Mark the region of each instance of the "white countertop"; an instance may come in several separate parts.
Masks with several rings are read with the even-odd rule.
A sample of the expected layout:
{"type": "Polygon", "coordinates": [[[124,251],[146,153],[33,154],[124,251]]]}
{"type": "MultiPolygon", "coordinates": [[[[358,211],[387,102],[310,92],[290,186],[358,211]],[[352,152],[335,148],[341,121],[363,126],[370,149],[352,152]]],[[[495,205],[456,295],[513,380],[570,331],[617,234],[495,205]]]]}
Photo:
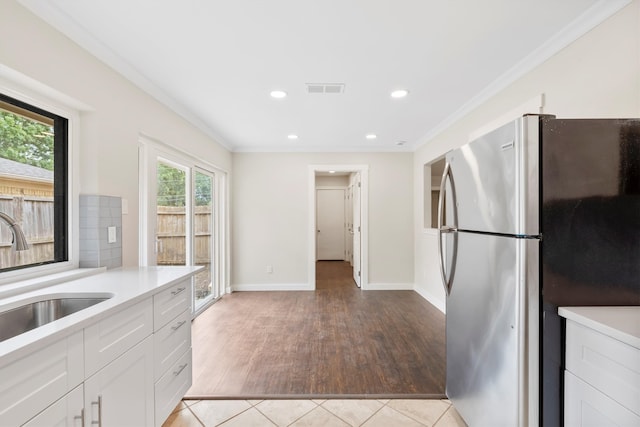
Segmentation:
{"type": "Polygon", "coordinates": [[[632,346],[640,349],[640,306],[618,306],[614,307],[559,307],[558,311],[559,315],[588,327],[632,346]]]}
{"type": "Polygon", "coordinates": [[[68,335],[108,316],[113,313],[143,300],[193,275],[204,267],[198,266],[163,266],[161,267],[140,267],[116,269],[23,293],[0,299],[0,312],[48,297],[59,298],[71,294],[75,297],[99,296],[112,296],[110,299],[4,341],[0,342],[0,365],[18,358],[28,353],[48,345],[56,340],[68,335]]]}

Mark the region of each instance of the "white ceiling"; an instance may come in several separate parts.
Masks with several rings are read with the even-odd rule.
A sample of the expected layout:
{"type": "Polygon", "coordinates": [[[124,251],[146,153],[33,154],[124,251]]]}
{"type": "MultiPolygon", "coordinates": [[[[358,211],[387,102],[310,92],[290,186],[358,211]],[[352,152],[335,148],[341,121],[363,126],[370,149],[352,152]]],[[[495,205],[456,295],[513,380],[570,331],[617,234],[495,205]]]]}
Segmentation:
{"type": "Polygon", "coordinates": [[[471,109],[630,2],[622,0],[298,0],[18,0],[36,14],[233,151],[410,151],[421,145],[471,109]],[[343,94],[307,94],[306,83],[342,83],[346,86],[343,94]],[[392,99],[389,92],[402,87],[411,91],[405,99],[392,99]],[[272,99],[268,93],[275,88],[289,93],[285,99],[272,99]],[[286,137],[292,132],[300,137],[293,142],[286,137]],[[376,133],[376,140],[366,140],[366,133],[376,133]]]}

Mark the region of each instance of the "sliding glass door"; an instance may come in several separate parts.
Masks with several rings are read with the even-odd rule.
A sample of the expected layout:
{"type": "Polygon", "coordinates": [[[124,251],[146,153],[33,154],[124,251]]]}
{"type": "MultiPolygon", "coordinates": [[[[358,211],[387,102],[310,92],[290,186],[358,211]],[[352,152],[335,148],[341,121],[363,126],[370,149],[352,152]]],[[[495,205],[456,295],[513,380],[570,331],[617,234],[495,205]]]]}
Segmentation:
{"type": "Polygon", "coordinates": [[[155,147],[141,145],[141,223],[146,225],[141,231],[141,265],[196,265],[205,267],[193,279],[193,296],[192,310],[195,315],[223,293],[226,276],[225,250],[226,246],[225,200],[221,197],[225,192],[225,173],[221,171],[214,172],[196,164],[186,157],[182,158],[158,151],[155,147]]]}
{"type": "Polygon", "coordinates": [[[194,264],[204,266],[204,270],[198,273],[195,277],[194,291],[195,303],[194,311],[198,312],[201,307],[217,297],[217,287],[214,283],[214,244],[216,240],[215,231],[215,218],[213,206],[214,199],[215,177],[212,173],[196,169],[194,175],[194,210],[193,215],[194,223],[194,264]]]}

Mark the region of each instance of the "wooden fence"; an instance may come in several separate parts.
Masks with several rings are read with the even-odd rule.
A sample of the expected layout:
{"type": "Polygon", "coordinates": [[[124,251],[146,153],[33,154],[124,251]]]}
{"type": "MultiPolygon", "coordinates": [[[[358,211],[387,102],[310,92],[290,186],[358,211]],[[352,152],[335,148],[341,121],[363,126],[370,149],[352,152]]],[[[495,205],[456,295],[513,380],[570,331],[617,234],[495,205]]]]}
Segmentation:
{"type": "Polygon", "coordinates": [[[54,259],[54,206],[52,197],[16,197],[1,195],[0,200],[0,211],[12,217],[21,227],[30,246],[30,250],[17,252],[13,249],[12,244],[13,235],[10,229],[4,222],[0,220],[0,268],[5,268],[48,261],[54,259]]]}
{"type": "MultiPolygon", "coordinates": [[[[157,235],[159,242],[159,248],[157,261],[158,265],[180,265],[185,264],[186,224],[185,207],[158,206],[157,211],[157,235]]],[[[211,259],[211,239],[212,231],[210,226],[211,222],[211,206],[196,206],[195,211],[194,227],[195,237],[194,247],[195,263],[198,265],[209,264],[211,259]]]]}
{"type": "MultiPolygon", "coordinates": [[[[184,207],[157,206],[157,235],[159,247],[157,258],[157,265],[184,265],[186,261],[186,213],[184,207]]],[[[211,293],[211,240],[212,236],[211,223],[211,206],[197,206],[195,209],[194,228],[195,235],[194,248],[195,265],[205,265],[205,270],[195,276],[195,296],[197,300],[203,298],[211,293]]]]}

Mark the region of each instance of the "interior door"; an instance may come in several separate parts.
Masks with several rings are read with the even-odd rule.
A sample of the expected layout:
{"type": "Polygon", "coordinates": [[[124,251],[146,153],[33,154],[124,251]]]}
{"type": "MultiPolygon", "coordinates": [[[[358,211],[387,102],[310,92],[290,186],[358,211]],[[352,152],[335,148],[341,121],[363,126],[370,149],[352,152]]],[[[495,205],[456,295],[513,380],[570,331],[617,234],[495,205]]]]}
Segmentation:
{"type": "Polygon", "coordinates": [[[361,178],[359,173],[354,176],[352,201],[353,205],[352,211],[353,215],[353,274],[354,280],[359,288],[361,285],[361,178]]]}
{"type": "Polygon", "coordinates": [[[345,204],[344,189],[317,189],[316,194],[317,200],[316,204],[317,246],[317,260],[344,260],[345,256],[345,204]]]}

